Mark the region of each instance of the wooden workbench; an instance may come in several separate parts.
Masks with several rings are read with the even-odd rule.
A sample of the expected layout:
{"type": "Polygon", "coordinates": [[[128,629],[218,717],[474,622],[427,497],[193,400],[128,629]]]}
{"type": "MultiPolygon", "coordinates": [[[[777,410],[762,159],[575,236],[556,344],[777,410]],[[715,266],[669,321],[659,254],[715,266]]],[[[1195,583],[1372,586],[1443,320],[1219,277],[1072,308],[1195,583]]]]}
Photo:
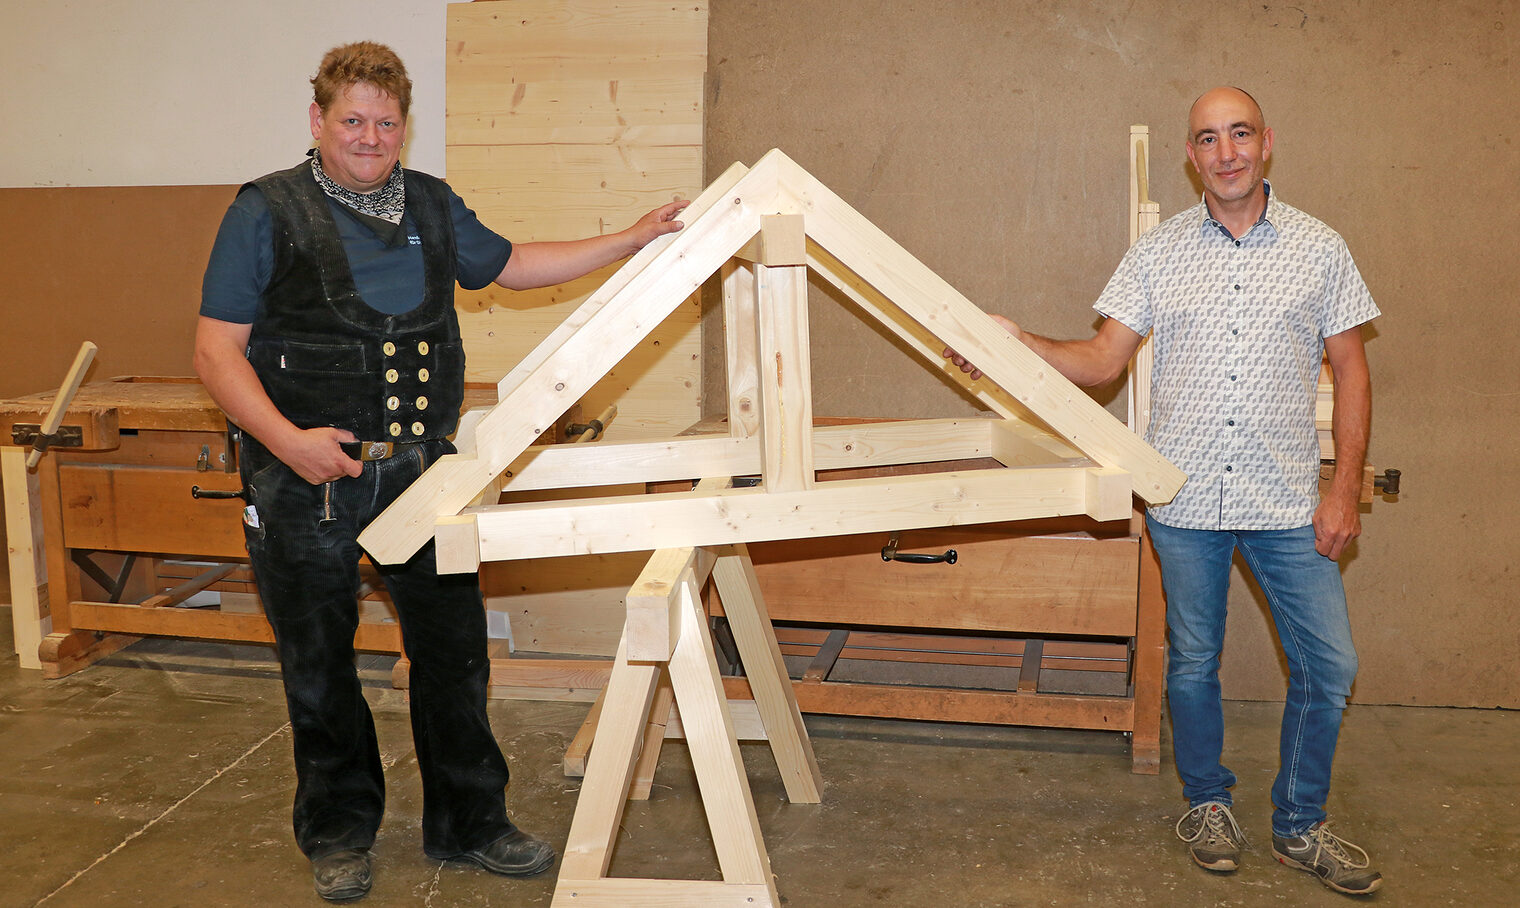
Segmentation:
{"type": "MultiPolygon", "coordinates": [[[[80,388],[62,424],[79,429],[78,446],[51,448],[32,475],[23,469],[27,449],[11,444],[15,425],[40,424],[54,397],[51,392],[0,402],[0,453],[5,457],[7,536],[12,542],[13,615],[23,667],[40,667],[49,679],[69,674],[145,635],[272,644],[272,632],[256,602],[241,526],[242,499],[193,497],[192,492],[235,493],[242,489],[234,450],[223,414],[195,379],[130,377],[88,384],[80,388]],[[220,604],[186,604],[197,591],[219,592],[220,604]]],[[[355,646],[364,652],[400,653],[400,632],[383,601],[363,606],[355,646]]],[[[494,401],[494,389],[467,389],[467,407],[494,401]]]]}

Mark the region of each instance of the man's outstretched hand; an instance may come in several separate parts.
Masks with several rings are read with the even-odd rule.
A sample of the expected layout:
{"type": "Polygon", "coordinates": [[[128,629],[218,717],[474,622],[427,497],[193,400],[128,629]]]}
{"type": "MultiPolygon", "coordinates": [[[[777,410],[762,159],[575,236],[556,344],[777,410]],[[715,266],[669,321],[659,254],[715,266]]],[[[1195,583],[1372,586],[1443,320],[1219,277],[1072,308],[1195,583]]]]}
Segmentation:
{"type": "MultiPolygon", "coordinates": [[[[978,380],[983,373],[965,358],[950,347],[946,347],[941,355],[948,359],[964,373],[969,373],[972,380],[978,380]]],[[[1000,315],[992,314],[990,317],[1016,339],[1021,338],[1021,330],[1016,323],[1000,315]]]]}

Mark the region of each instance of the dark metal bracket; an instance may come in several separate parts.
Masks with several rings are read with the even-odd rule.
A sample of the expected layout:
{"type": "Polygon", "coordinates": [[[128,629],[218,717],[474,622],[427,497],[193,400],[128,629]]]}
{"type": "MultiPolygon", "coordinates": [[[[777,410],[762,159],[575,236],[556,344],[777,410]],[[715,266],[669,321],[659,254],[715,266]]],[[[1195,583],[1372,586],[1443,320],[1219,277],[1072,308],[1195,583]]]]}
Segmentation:
{"type": "Polygon", "coordinates": [[[86,575],[108,592],[108,602],[119,603],[136,561],[137,555],[127,554],[117,577],[113,578],[90,558],[90,551],[74,549],[70,551],[71,559],[81,570],[86,575]]]}
{"type": "Polygon", "coordinates": [[[70,448],[83,448],[83,428],[79,426],[62,426],[54,433],[50,435],[41,434],[41,424],[25,424],[17,423],[12,425],[12,443],[19,446],[30,447],[42,453],[51,447],[70,448]]]}
{"type": "Polygon", "coordinates": [[[246,487],[235,491],[212,490],[204,489],[197,485],[193,485],[190,490],[192,499],[240,499],[248,502],[248,493],[246,487]]]}
{"type": "Polygon", "coordinates": [[[566,427],[566,437],[572,439],[578,439],[588,431],[593,433],[584,441],[594,441],[600,437],[605,428],[604,423],[598,419],[593,419],[588,423],[573,423],[566,427]]]}
{"type": "Polygon", "coordinates": [[[935,555],[924,553],[902,553],[897,551],[899,544],[899,534],[893,533],[887,545],[882,548],[881,557],[884,562],[899,562],[919,564],[948,563],[952,565],[957,562],[958,556],[956,550],[950,549],[940,555],[935,555]]]}

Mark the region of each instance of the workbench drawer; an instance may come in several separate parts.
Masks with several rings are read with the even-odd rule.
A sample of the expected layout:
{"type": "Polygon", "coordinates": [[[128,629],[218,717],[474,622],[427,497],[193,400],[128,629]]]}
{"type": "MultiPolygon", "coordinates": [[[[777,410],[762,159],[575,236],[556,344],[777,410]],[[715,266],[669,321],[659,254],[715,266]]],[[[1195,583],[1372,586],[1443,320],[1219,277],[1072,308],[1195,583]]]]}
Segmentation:
{"type": "Polygon", "coordinates": [[[192,498],[192,489],[237,492],[241,487],[239,474],[160,466],[74,462],[59,464],[59,483],[64,545],[70,548],[147,553],[163,553],[233,560],[247,557],[242,528],[243,500],[192,498]]]}
{"type": "Polygon", "coordinates": [[[1125,533],[1101,534],[1078,532],[1035,535],[1020,523],[909,531],[899,534],[897,551],[938,555],[954,548],[956,562],[923,564],[884,561],[880,551],[889,543],[889,533],[752,544],[748,548],[772,620],[854,626],[913,627],[1017,634],[1134,637],[1140,538],[1125,533]]]}

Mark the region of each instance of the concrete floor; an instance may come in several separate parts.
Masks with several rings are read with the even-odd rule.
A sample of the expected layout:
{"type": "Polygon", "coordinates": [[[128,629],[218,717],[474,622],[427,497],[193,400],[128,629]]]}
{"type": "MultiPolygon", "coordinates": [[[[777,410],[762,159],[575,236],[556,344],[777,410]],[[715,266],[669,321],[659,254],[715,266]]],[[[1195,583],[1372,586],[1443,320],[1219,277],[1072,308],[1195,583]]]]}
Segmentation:
{"type": "MultiPolygon", "coordinates": [[[[827,786],[822,805],[789,805],[764,746],[744,745],[747,767],[783,903],[792,906],[930,906],[1200,905],[1239,906],[1367,903],[1410,906],[1514,904],[1520,849],[1520,715],[1510,712],[1356,706],[1346,716],[1330,809],[1340,831],[1369,850],[1386,876],[1384,891],[1361,901],[1329,892],[1306,874],[1281,867],[1270,858],[1268,790],[1275,767],[1276,704],[1227,703],[1228,761],[1238,774],[1237,812],[1256,845],[1237,874],[1216,877],[1191,865],[1172,828],[1184,803],[1169,758],[1158,777],[1129,773],[1126,741],[1119,734],[811,717],[807,720],[827,786]]],[[[291,842],[288,811],[293,788],[289,736],[276,668],[263,648],[148,640],[67,679],[50,682],[0,656],[0,906],[316,906],[307,864],[291,842]]],[[[428,860],[420,853],[420,791],[402,694],[388,687],[388,660],[366,656],[364,667],[390,781],[388,813],[376,846],[376,881],[365,906],[546,906],[552,897],[554,874],[522,882],[428,860]]],[[[575,703],[492,701],[492,720],[514,771],[508,806],[519,825],[564,845],[579,784],[561,775],[560,760],[587,707],[575,703]]],[[[612,875],[718,878],[685,747],[666,746],[652,800],[628,806],[612,875]]],[[[0,607],[0,653],[10,654],[9,615],[0,607]]]]}

